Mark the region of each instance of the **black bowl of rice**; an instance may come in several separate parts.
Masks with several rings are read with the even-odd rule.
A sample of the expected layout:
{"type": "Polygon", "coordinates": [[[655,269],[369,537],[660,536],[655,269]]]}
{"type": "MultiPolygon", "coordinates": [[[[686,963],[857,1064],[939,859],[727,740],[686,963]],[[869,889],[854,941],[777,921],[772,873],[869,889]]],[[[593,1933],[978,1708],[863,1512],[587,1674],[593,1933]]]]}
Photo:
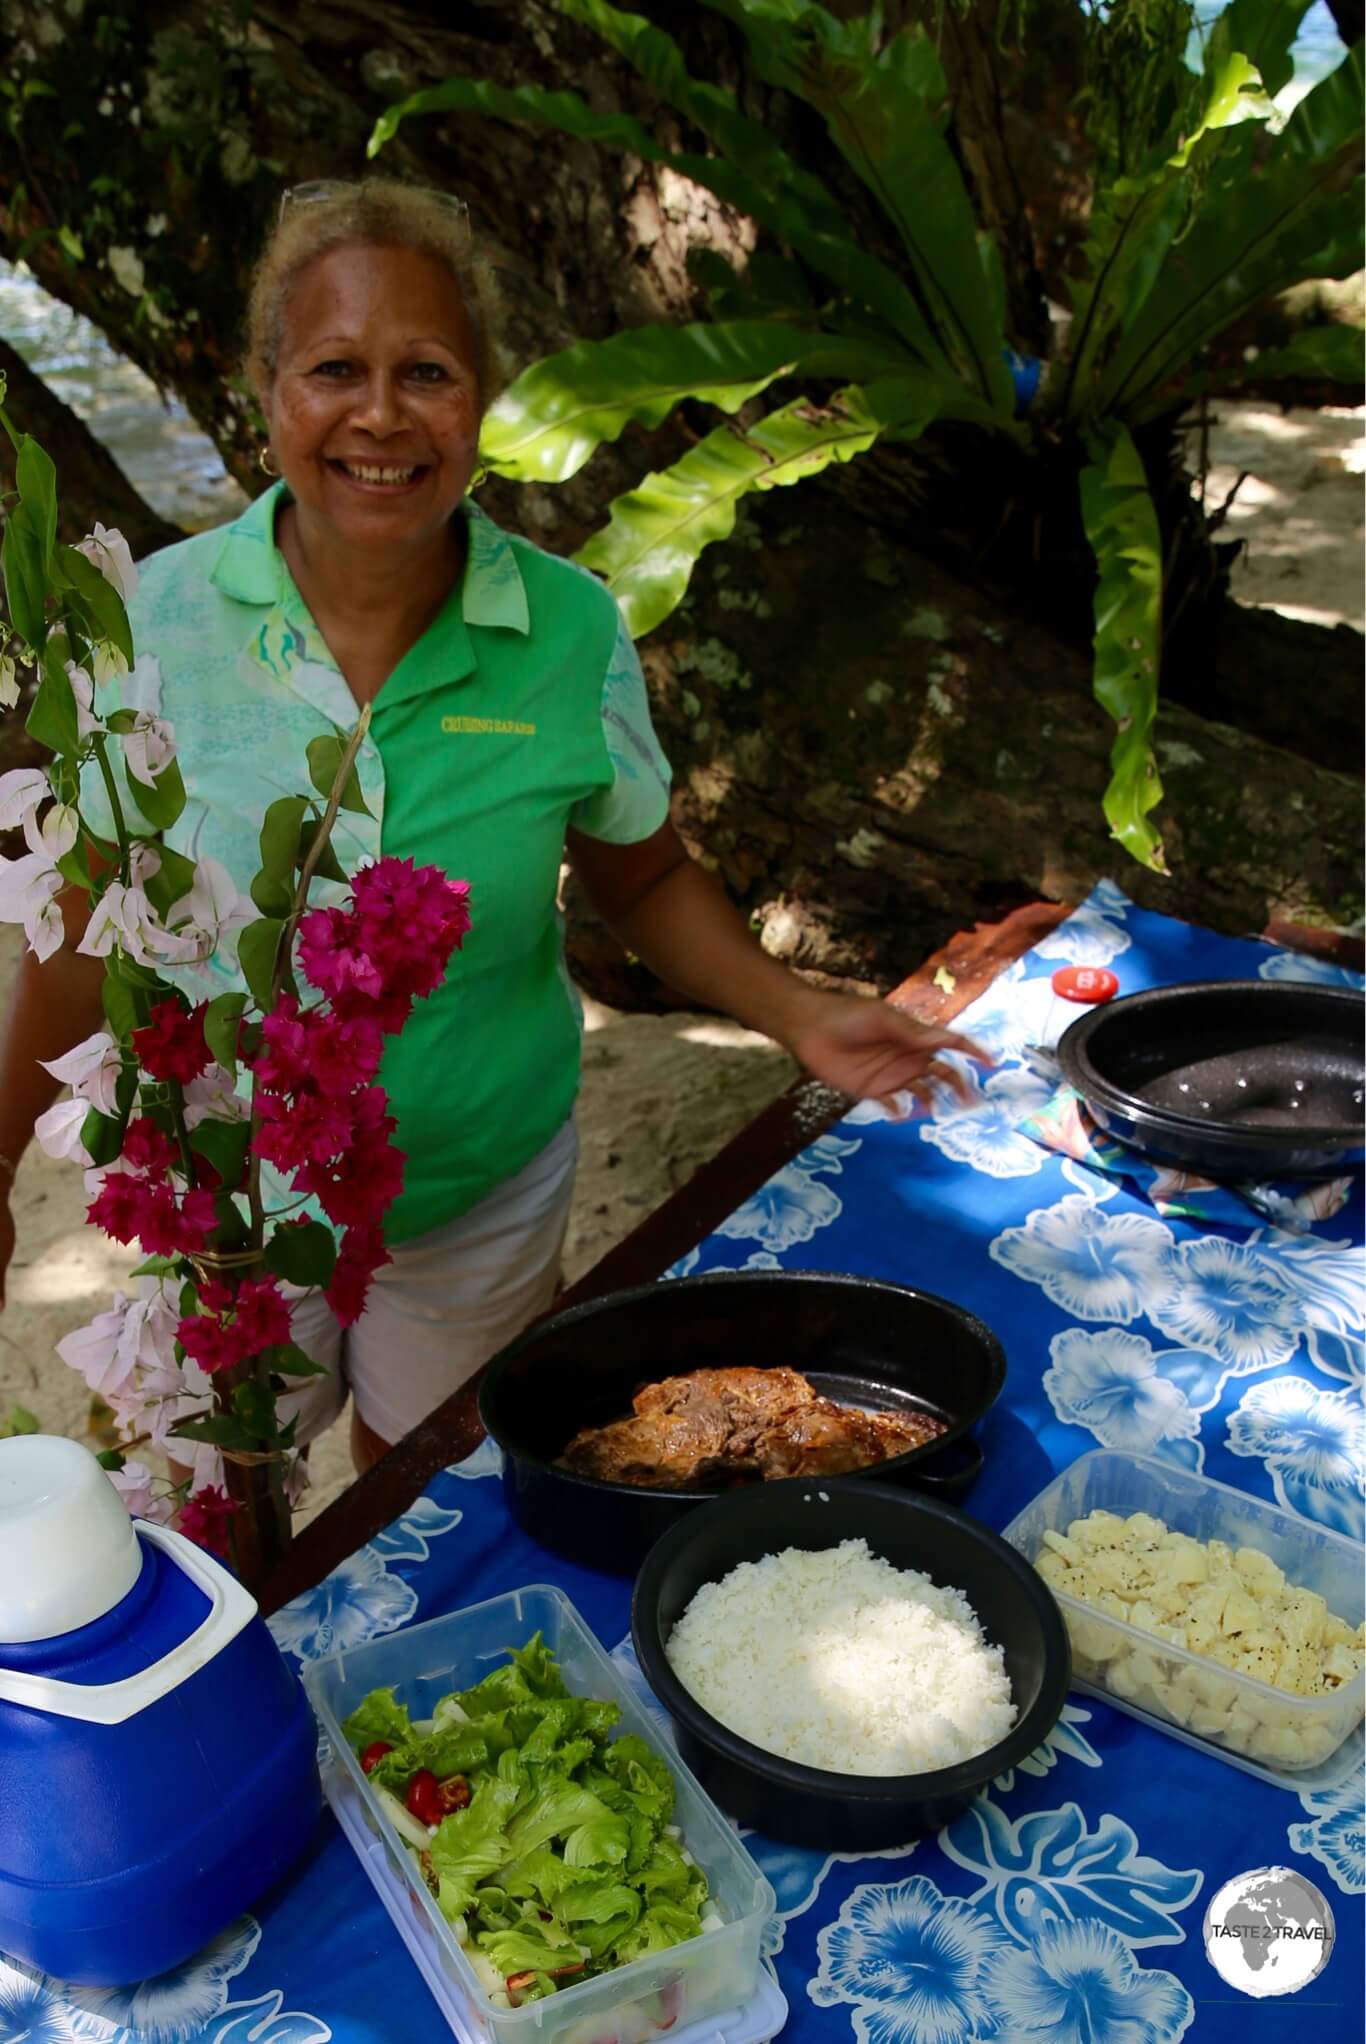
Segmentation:
{"type": "Polygon", "coordinates": [[[998,1535],[950,1505],[867,1479],[838,1478],[737,1490],[698,1507],[658,1540],[638,1573],[631,1606],[634,1647],[645,1678],[673,1719],[681,1754],[729,1815],[777,1840],[834,1851],[879,1849],[940,1829],[963,1811],[977,1793],[1040,1746],[1061,1714],[1072,1670],[1068,1637],[1056,1604],[1036,1571],[998,1535]]]}

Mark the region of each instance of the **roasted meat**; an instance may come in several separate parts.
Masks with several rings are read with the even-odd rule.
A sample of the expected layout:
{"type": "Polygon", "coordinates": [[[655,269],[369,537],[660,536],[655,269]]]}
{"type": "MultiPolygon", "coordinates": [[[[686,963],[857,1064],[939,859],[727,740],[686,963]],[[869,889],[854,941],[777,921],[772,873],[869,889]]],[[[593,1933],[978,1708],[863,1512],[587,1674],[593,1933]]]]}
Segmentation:
{"type": "Polygon", "coordinates": [[[819,1395],[802,1374],[782,1366],[769,1370],[738,1367],[700,1370],[643,1386],[633,1398],[634,1416],[580,1432],[566,1447],[560,1461],[573,1470],[606,1480],[664,1489],[711,1488],[728,1481],[842,1474],[874,1465],[919,1445],[944,1431],[944,1424],[930,1416],[863,1412],[819,1395]]]}

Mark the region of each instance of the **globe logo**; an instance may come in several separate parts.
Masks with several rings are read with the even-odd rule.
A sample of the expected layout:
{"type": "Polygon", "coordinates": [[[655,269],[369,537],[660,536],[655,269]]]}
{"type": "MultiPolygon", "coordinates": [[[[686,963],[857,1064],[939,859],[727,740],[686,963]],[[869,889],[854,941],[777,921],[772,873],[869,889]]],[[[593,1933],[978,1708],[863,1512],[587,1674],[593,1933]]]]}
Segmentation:
{"type": "Polygon", "coordinates": [[[1295,1993],[1317,1977],[1331,1956],[1335,1934],[1332,1911],[1323,1893],[1303,1874],[1283,1866],[1267,1866],[1237,1875],[1220,1887],[1209,1904],[1204,1923],[1205,1953],[1225,1983],[1251,1996],[1261,1998],[1295,1993]]]}

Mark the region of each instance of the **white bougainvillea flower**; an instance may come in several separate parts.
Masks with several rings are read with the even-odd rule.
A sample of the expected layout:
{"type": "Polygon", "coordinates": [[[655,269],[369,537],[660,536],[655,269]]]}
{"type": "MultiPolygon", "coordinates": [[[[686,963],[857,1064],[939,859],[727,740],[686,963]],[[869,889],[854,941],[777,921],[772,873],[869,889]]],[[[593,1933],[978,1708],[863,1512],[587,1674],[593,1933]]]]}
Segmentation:
{"type": "Polygon", "coordinates": [[[58,1161],[75,1161],[89,1166],[92,1160],[81,1139],[81,1131],[90,1109],[87,1101],[77,1098],[69,1098],[59,1101],[39,1117],[34,1125],[34,1135],[45,1154],[58,1161]]]}
{"type": "Polygon", "coordinates": [[[122,1390],[134,1373],[138,1359],[137,1330],[128,1331],[129,1310],[135,1302],[127,1295],[116,1291],[113,1306],[57,1342],[56,1348],[65,1363],[82,1375],[90,1389],[108,1400],[111,1394],[122,1390]]]}
{"type": "Polygon", "coordinates": [[[193,1130],[203,1120],[236,1121],[246,1119],[250,1111],[248,1101],[234,1090],[234,1081],[224,1066],[216,1063],[184,1087],[184,1109],[187,1128],[193,1130]]]}
{"type": "Polygon", "coordinates": [[[99,719],[93,714],[94,682],[90,673],[73,662],[66,663],[66,670],[76,703],[78,736],[85,737],[104,728],[99,719]]]}
{"type": "Polygon", "coordinates": [[[187,962],[201,955],[199,940],[165,929],[142,888],[112,881],[96,905],[76,950],[83,955],[106,958],[117,947],[138,965],[153,966],[162,962],[187,962]]]}
{"type": "Polygon", "coordinates": [[[0,708],[12,708],[17,704],[19,697],[19,687],[16,664],[13,658],[6,656],[0,656],[0,708]]]}
{"type": "Polygon", "coordinates": [[[46,772],[36,768],[18,768],[0,775],[0,829],[8,830],[21,826],[51,794],[46,772]]]}
{"type": "Polygon", "coordinates": [[[23,819],[23,832],[31,852],[43,858],[52,866],[75,847],[79,834],[79,813],[73,805],[52,803],[39,825],[35,811],[29,811],[23,819]]]}
{"type": "MultiPolygon", "coordinates": [[[[117,529],[109,529],[97,521],[91,534],[78,543],[76,550],[90,560],[126,603],[137,590],[139,577],[128,543],[117,529]]],[[[109,255],[112,268],[114,255],[124,254],[131,255],[131,251],[112,250],[109,255]]]]}
{"type": "Polygon", "coordinates": [[[128,663],[121,650],[111,641],[106,640],[98,643],[92,652],[90,669],[96,686],[101,685],[127,674],[129,670],[128,663]]]}
{"type": "Polygon", "coordinates": [[[200,961],[207,959],[217,948],[223,936],[258,918],[258,912],[249,898],[241,895],[225,867],[210,857],[201,857],[197,864],[195,879],[189,891],[171,907],[170,913],[177,938],[191,946],[187,952],[176,954],[200,961]]]}
{"type": "Polygon", "coordinates": [[[174,1511],[174,1502],[168,1495],[155,1495],[152,1488],[155,1479],[147,1466],[137,1459],[126,1459],[122,1469],[107,1472],[131,1516],[163,1524],[169,1523],[174,1511]]]}
{"type": "Polygon", "coordinates": [[[148,785],[176,756],[173,726],[168,722],[139,710],[133,728],[120,735],[128,774],[148,785]]]}
{"type": "MultiPolygon", "coordinates": [[[[132,248],[125,246],[114,246],[109,249],[106,259],[110,270],[116,280],[131,296],[140,298],[143,293],[145,278],[144,267],[141,260],[132,248]]],[[[96,533],[102,530],[97,524],[96,533]]]]}
{"type": "Polygon", "coordinates": [[[112,1116],[115,1111],[117,1081],[122,1068],[122,1054],[116,1041],[108,1032],[98,1031],[57,1059],[40,1062],[51,1075],[70,1087],[76,1098],[112,1116]]]}
{"type": "Polygon", "coordinates": [[[62,878],[44,853],[31,853],[17,860],[0,860],[0,922],[22,922],[30,947],[41,961],[53,955],[63,944],[65,931],[62,916],[55,898],[62,888],[62,878]]]}

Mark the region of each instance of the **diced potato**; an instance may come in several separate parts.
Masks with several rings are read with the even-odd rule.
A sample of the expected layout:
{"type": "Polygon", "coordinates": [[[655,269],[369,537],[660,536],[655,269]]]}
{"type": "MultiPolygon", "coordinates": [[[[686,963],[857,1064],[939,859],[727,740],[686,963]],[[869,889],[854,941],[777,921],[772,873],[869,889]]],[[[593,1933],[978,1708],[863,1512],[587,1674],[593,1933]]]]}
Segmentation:
{"type": "Polygon", "coordinates": [[[1349,1647],[1338,1643],[1329,1648],[1322,1662],[1323,1677],[1329,1686],[1338,1686],[1352,1680],[1361,1669],[1362,1659],[1349,1647]]]}
{"type": "Polygon", "coordinates": [[[1260,1593],[1280,1590],[1285,1581],[1284,1573],[1272,1559],[1260,1550],[1248,1547],[1237,1549],[1233,1563],[1235,1570],[1248,1585],[1260,1593]]]}
{"type": "Polygon", "coordinates": [[[1130,1551],[1137,1553],[1156,1547],[1168,1530],[1161,1521],[1148,1514],[1140,1512],[1129,1515],[1126,1520],[1123,1546],[1130,1551]]]}
{"type": "Polygon", "coordinates": [[[1081,1548],[1068,1538],[1052,1529],[1047,1529],[1043,1535],[1043,1540],[1047,1548],[1059,1555],[1072,1567],[1082,1563],[1083,1555],[1081,1548]]]}
{"type": "Polygon", "coordinates": [[[1207,1543],[1207,1550],[1210,1574],[1232,1567],[1233,1551],[1224,1541],[1214,1539],[1207,1543]]]}
{"type": "Polygon", "coordinates": [[[1123,1550],[1097,1552],[1090,1560],[1091,1571],[1102,1585],[1123,1597],[1133,1597],[1151,1582],[1151,1575],[1142,1557],[1123,1550]]]}
{"type": "Polygon", "coordinates": [[[1220,1619],[1220,1630],[1228,1636],[1251,1633],[1259,1627],[1261,1614],[1256,1600],[1240,1588],[1234,1587],[1224,1601],[1220,1619]]]}
{"type": "Polygon", "coordinates": [[[1129,1623],[1147,1630],[1151,1630],[1157,1618],[1157,1614],[1152,1604],[1145,1598],[1136,1598],[1129,1609],[1129,1623]]]}

